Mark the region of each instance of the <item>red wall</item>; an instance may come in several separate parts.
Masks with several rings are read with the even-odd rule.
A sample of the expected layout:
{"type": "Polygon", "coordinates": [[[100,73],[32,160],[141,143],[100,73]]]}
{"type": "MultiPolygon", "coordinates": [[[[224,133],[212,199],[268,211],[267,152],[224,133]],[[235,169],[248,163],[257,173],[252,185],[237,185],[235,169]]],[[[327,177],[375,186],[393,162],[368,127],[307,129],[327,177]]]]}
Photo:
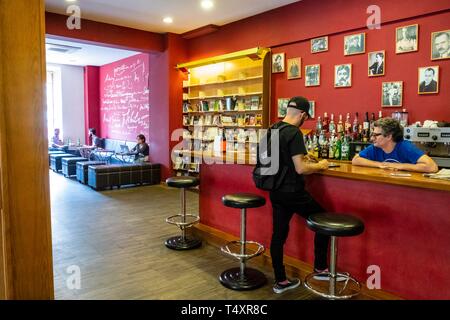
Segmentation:
{"type": "Polygon", "coordinates": [[[170,155],[173,147],[178,141],[171,141],[171,135],[174,130],[182,128],[182,86],[183,74],[176,69],[176,64],[182,61],[187,61],[187,50],[186,41],[179,36],[170,33],[166,35],[166,50],[162,53],[153,54],[150,58],[150,63],[152,70],[150,74],[150,84],[151,88],[150,101],[151,106],[150,113],[150,160],[156,163],[160,163],[162,167],[162,180],[164,180],[172,174],[172,167],[170,155]]]}
{"type": "Polygon", "coordinates": [[[149,91],[149,54],[139,54],[132,57],[125,59],[100,67],[99,82],[100,104],[100,130],[102,137],[107,138],[120,140],[135,141],[137,134],[144,134],[147,138],[149,134],[149,91]]]}
{"type": "MultiPolygon", "coordinates": [[[[215,33],[194,39],[189,42],[189,59],[191,60],[258,46],[272,47],[274,52],[286,52],[286,58],[302,57],[303,66],[309,64],[321,64],[321,86],[305,88],[304,78],[296,80],[287,80],[286,73],[274,74],[272,78],[272,97],[271,120],[277,121],[277,99],[299,95],[303,95],[316,102],[316,117],[324,112],[333,113],[376,112],[381,111],[381,82],[390,81],[404,81],[404,92],[403,107],[409,111],[410,122],[423,121],[427,119],[450,121],[450,90],[447,89],[450,82],[450,60],[430,61],[431,32],[450,29],[450,1],[417,2],[405,1],[376,1],[381,10],[383,24],[380,30],[370,30],[365,27],[368,16],[366,9],[372,2],[363,0],[348,0],[344,1],[328,0],[321,1],[305,0],[266,13],[227,25],[215,33]],[[419,52],[395,55],[395,28],[400,26],[419,23],[419,52]],[[440,65],[440,93],[436,95],[417,95],[418,67],[440,65]],[[366,54],[350,56],[343,56],[343,39],[345,35],[366,32],[366,54]],[[367,74],[368,61],[367,52],[386,49],[386,76],[369,78],[367,74]],[[353,87],[334,89],[334,65],[345,63],[353,63],[353,87]],[[310,39],[315,37],[329,35],[329,52],[310,54],[310,39]]],[[[400,108],[383,108],[383,115],[389,115],[400,108]]],[[[311,128],[315,123],[311,119],[305,126],[311,128]]]]}

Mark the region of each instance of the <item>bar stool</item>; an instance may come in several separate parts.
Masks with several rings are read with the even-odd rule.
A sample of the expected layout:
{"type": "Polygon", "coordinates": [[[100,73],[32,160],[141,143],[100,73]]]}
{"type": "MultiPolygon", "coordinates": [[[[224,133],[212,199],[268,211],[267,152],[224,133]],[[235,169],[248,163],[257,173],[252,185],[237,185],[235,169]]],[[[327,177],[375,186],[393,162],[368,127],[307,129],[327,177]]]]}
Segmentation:
{"type": "Polygon", "coordinates": [[[307,226],[313,231],[321,234],[331,236],[330,268],[328,272],[314,273],[309,274],[305,279],[305,286],[310,290],[316,294],[329,299],[348,299],[358,295],[361,289],[361,284],[347,273],[339,273],[336,271],[337,263],[337,237],[348,237],[360,235],[364,230],[364,224],[359,218],[345,214],[327,213],[311,214],[307,220],[307,226]],[[317,276],[325,276],[329,277],[328,289],[327,290],[312,283],[311,279],[317,276]],[[337,278],[340,277],[345,281],[341,288],[338,291],[337,284],[337,278]],[[356,284],[356,289],[350,291],[349,284],[356,284]],[[349,288],[348,293],[344,292],[349,288]]]}
{"type": "Polygon", "coordinates": [[[181,214],[171,216],[166,219],[167,223],[178,226],[181,230],[181,236],[172,237],[165,242],[166,247],[175,250],[188,250],[197,248],[201,246],[201,240],[186,237],[186,229],[191,227],[195,224],[199,222],[200,219],[198,215],[186,214],[186,189],[192,187],[198,186],[200,182],[199,178],[187,176],[170,177],[166,180],[166,184],[170,187],[179,188],[181,192],[181,214]]]}
{"type": "Polygon", "coordinates": [[[256,289],[264,285],[267,281],[267,279],[263,273],[252,268],[246,268],[246,261],[262,254],[265,250],[264,246],[254,241],[247,241],[246,236],[246,210],[249,208],[255,208],[264,206],[266,202],[265,198],[257,195],[245,193],[238,194],[226,195],[222,198],[223,204],[228,207],[241,209],[241,233],[239,241],[233,241],[221,248],[221,251],[226,254],[238,259],[240,262],[240,267],[231,268],[223,272],[219,278],[220,282],[226,287],[230,289],[239,291],[256,289]],[[256,250],[252,253],[248,253],[247,245],[256,245],[256,250]],[[230,245],[238,245],[240,248],[240,252],[234,252],[230,249],[230,245]]]}

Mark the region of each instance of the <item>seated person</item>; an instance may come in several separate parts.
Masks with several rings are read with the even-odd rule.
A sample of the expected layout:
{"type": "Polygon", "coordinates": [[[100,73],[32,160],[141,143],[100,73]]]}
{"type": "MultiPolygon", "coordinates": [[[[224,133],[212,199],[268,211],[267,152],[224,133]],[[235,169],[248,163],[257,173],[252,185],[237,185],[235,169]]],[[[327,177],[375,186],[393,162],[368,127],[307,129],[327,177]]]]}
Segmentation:
{"type": "Polygon", "coordinates": [[[134,147],[130,150],[130,154],[134,154],[135,156],[135,162],[147,162],[149,158],[149,146],[146,142],[146,138],[143,134],[139,134],[137,137],[137,143],[135,147],[134,147]]]}
{"type": "Polygon", "coordinates": [[[89,131],[89,140],[91,140],[92,141],[90,146],[85,146],[93,149],[98,148],[102,148],[102,139],[97,136],[96,135],[96,129],[94,128],[90,128],[89,131]]]}
{"type": "Polygon", "coordinates": [[[51,146],[55,148],[63,147],[64,145],[63,141],[61,140],[59,136],[60,134],[60,130],[59,128],[55,128],[54,131],[54,135],[51,139],[51,146]]]}
{"type": "Polygon", "coordinates": [[[438,171],[438,166],[434,161],[421,150],[412,143],[403,139],[403,129],[397,120],[390,118],[384,118],[377,120],[374,124],[374,128],[371,137],[373,144],[362,151],[352,159],[352,165],[410,171],[430,173],[438,171]]]}

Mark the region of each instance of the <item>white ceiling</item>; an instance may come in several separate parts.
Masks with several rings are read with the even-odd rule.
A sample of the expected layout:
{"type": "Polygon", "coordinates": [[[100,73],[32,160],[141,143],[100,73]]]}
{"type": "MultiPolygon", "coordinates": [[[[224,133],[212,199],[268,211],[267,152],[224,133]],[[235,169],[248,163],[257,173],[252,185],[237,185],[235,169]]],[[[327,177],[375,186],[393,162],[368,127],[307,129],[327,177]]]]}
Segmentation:
{"type": "Polygon", "coordinates": [[[81,66],[101,66],[138,54],[138,52],[110,48],[74,42],[46,38],[46,48],[47,46],[46,55],[47,63],[81,66]],[[63,53],[59,53],[48,50],[49,44],[53,44],[67,46],[81,49],[78,50],[74,49],[73,52],[63,53]]]}
{"type": "Polygon", "coordinates": [[[213,9],[206,11],[200,7],[201,0],[80,0],[69,2],[65,0],[46,0],[46,10],[54,13],[65,14],[68,6],[74,4],[80,6],[82,18],[144,30],[162,33],[168,32],[177,33],[183,33],[211,24],[222,25],[249,17],[282,6],[299,1],[300,0],[213,0],[215,4],[213,9]],[[162,21],[165,16],[173,17],[174,22],[168,26],[162,21]]]}

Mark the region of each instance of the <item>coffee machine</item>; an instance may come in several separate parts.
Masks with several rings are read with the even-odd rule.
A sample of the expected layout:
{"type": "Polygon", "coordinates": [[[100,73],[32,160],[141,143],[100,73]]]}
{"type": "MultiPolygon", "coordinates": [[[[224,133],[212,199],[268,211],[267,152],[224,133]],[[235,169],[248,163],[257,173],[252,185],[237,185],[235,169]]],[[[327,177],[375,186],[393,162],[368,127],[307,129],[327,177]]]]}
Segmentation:
{"type": "Polygon", "coordinates": [[[404,139],[412,142],[419,148],[432,158],[441,168],[450,168],[450,127],[441,127],[427,128],[411,126],[404,128],[404,139]]]}

